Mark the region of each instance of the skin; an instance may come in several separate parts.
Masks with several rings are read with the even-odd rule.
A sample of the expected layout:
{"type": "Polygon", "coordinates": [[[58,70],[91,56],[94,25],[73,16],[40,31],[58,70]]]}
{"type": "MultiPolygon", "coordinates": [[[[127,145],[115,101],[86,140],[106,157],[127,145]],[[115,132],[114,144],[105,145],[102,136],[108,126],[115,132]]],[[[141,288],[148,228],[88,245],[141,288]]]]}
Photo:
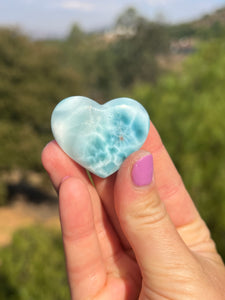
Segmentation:
{"type": "Polygon", "coordinates": [[[129,300],[135,299],[148,300],[161,300],[166,299],[180,300],[193,299],[220,300],[224,299],[225,291],[225,268],[221,258],[218,253],[207,226],[201,218],[166,150],[155,127],[151,125],[149,135],[141,150],[134,153],[127,158],[117,173],[105,179],[93,176],[95,187],[90,183],[85,170],[69,158],[59,147],[55,141],[50,142],[44,149],[42,155],[42,162],[51,179],[53,184],[59,195],[59,208],[68,277],[71,293],[71,299],[76,300],[106,299],[129,300]],[[154,156],[154,177],[150,186],[138,187],[133,184],[131,177],[131,172],[133,164],[142,157],[150,153],[154,156]]]}

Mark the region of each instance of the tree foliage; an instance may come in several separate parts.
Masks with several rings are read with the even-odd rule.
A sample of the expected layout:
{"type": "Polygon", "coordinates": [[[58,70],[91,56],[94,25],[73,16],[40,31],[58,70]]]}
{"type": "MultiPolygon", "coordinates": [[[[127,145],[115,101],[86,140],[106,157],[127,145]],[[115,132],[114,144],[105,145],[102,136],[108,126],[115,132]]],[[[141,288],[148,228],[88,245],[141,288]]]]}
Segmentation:
{"type": "Polygon", "coordinates": [[[2,29],[0,32],[0,79],[0,131],[1,135],[0,162],[0,170],[17,167],[26,168],[40,169],[40,153],[43,143],[48,141],[50,137],[49,119],[51,111],[57,102],[66,95],[75,93],[78,89],[78,76],[73,69],[65,68],[59,63],[60,57],[60,51],[55,47],[49,46],[45,46],[38,42],[33,42],[19,32],[12,30],[2,29]]]}
{"type": "Polygon", "coordinates": [[[12,244],[0,250],[1,265],[0,274],[0,298],[10,300],[38,300],[42,299],[51,300],[64,300],[69,299],[69,291],[65,269],[63,247],[60,235],[56,232],[39,227],[33,227],[28,229],[24,229],[16,233],[13,239],[12,244]]]}

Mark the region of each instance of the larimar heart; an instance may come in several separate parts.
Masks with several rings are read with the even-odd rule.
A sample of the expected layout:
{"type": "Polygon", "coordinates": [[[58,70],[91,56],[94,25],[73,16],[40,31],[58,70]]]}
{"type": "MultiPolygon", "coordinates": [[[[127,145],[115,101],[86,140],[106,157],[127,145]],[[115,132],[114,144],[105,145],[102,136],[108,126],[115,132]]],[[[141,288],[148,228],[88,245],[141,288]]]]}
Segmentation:
{"type": "Polygon", "coordinates": [[[148,114],[141,104],[132,99],[126,98],[120,98],[112,100],[103,105],[101,105],[94,101],[88,98],[79,96],[75,96],[64,99],[56,106],[52,114],[51,123],[52,130],[54,137],[59,145],[69,156],[86,169],[100,177],[104,178],[112,174],[118,170],[125,158],[135,151],[141,148],[147,137],[150,124],[150,120],[148,114]]]}

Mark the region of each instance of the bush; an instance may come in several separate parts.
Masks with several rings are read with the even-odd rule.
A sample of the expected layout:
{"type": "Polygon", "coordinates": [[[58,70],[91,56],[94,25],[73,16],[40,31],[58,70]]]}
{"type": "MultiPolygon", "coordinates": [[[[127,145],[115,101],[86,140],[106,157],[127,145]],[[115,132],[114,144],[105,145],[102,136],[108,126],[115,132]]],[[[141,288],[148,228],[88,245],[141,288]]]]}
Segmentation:
{"type": "Polygon", "coordinates": [[[45,229],[41,227],[32,227],[32,228],[20,230],[14,235],[12,244],[0,250],[1,267],[0,270],[0,299],[15,300],[38,300],[42,299],[49,300],[61,300],[70,299],[65,268],[63,247],[60,234],[53,231],[45,229]]]}
{"type": "Polygon", "coordinates": [[[7,189],[6,185],[2,180],[0,183],[0,206],[3,205],[5,205],[7,201],[6,198],[7,200],[7,189]]]}

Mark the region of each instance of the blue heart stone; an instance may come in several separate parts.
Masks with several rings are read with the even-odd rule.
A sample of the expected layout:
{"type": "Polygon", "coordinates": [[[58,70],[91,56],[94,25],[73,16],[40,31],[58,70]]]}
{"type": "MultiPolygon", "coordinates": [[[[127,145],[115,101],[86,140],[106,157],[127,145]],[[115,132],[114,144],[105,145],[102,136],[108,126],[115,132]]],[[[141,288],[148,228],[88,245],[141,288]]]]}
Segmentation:
{"type": "Polygon", "coordinates": [[[134,100],[127,98],[120,98],[112,100],[103,105],[101,105],[94,101],[88,98],[79,96],[73,96],[65,99],[58,104],[53,111],[51,119],[51,126],[54,137],[61,148],[73,159],[82,166],[100,177],[104,178],[112,174],[118,170],[125,158],[135,151],[141,148],[147,137],[150,124],[150,120],[148,114],[141,104],[134,100]]]}

